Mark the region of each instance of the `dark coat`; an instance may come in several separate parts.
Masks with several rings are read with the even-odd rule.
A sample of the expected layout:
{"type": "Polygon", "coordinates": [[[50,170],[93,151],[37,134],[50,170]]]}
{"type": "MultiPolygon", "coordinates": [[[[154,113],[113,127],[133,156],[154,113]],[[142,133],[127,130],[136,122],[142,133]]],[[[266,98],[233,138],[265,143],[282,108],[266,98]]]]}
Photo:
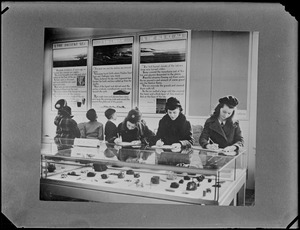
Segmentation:
{"type": "Polygon", "coordinates": [[[75,138],[79,138],[81,134],[77,124],[75,120],[73,120],[71,116],[67,116],[59,115],[55,118],[54,124],[57,126],[56,135],[54,138],[55,143],[57,144],[58,150],[67,149],[72,148],[73,143],[74,145],[74,140],[75,138]]]}
{"type": "Polygon", "coordinates": [[[117,137],[117,126],[111,121],[109,119],[105,125],[105,130],[104,132],[105,136],[105,140],[109,142],[113,142],[117,137]]]}
{"type": "Polygon", "coordinates": [[[59,119],[55,118],[55,120],[54,122],[57,126],[56,137],[63,138],[69,138],[71,139],[78,138],[81,136],[80,131],[76,122],[71,116],[63,116],[59,119]]]}
{"type": "Polygon", "coordinates": [[[141,144],[150,144],[148,143],[152,140],[150,139],[155,137],[155,134],[151,131],[143,120],[142,121],[137,123],[137,127],[132,130],[129,130],[126,125],[126,123],[125,121],[119,124],[117,129],[117,133],[122,137],[122,141],[125,142],[129,142],[137,140],[139,140],[143,143],[141,144]]]}
{"type": "Polygon", "coordinates": [[[209,137],[214,143],[219,144],[219,148],[224,148],[228,146],[234,145],[238,147],[238,148],[243,147],[244,143],[244,142],[239,125],[238,121],[233,122],[228,120],[225,124],[223,128],[221,126],[218,120],[219,119],[214,118],[210,117],[212,118],[207,119],[205,123],[204,128],[200,136],[199,141],[200,144],[204,149],[208,143],[209,137]]]}
{"type": "Polygon", "coordinates": [[[182,147],[187,147],[193,145],[194,141],[191,125],[189,121],[187,121],[185,116],[181,112],[178,117],[173,121],[169,116],[167,113],[159,122],[159,125],[156,137],[156,141],[157,140],[161,139],[164,143],[166,145],[170,145],[174,143],[181,143],[182,147]]]}

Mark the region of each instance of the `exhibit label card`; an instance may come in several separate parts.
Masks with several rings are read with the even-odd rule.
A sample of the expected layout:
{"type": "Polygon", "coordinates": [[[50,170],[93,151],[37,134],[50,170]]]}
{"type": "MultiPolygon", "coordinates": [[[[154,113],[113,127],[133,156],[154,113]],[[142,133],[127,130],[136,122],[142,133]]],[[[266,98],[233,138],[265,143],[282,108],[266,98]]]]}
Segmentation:
{"type": "Polygon", "coordinates": [[[65,99],[73,111],[86,111],[87,89],[87,63],[88,41],[78,41],[74,42],[58,43],[53,44],[53,55],[52,78],[52,104],[51,108],[54,108],[55,103],[60,99],[65,99]]]}
{"type": "Polygon", "coordinates": [[[139,108],[146,113],[165,113],[165,106],[166,100],[170,97],[176,97],[181,102],[183,109],[185,106],[186,76],[186,70],[187,66],[186,62],[187,48],[187,32],[182,33],[165,34],[140,36],[140,57],[139,80],[139,108]]]}
{"type": "Polygon", "coordinates": [[[98,111],[102,112],[109,108],[113,108],[120,112],[126,112],[131,109],[132,99],[132,86],[133,82],[132,59],[132,51],[133,37],[125,37],[123,38],[115,38],[95,40],[93,42],[93,56],[92,79],[92,107],[97,108],[98,111]]]}

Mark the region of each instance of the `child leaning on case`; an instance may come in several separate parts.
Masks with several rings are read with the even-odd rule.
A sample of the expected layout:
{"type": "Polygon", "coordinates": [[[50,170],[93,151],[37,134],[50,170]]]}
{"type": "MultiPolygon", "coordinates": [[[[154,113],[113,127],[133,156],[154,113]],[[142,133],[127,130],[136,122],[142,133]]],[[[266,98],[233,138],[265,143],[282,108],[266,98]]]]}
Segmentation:
{"type": "Polygon", "coordinates": [[[138,109],[131,109],[128,114],[122,123],[119,124],[117,130],[118,136],[119,137],[114,140],[115,143],[123,141],[124,142],[133,142],[137,145],[142,144],[147,145],[155,135],[148,127],[145,122],[141,118],[142,114],[141,113],[138,109]]]}
{"type": "Polygon", "coordinates": [[[156,136],[156,145],[160,146],[165,145],[171,145],[175,148],[179,149],[182,147],[187,148],[192,146],[194,142],[194,138],[193,138],[191,125],[182,112],[182,107],[179,101],[173,97],[169,97],[166,103],[166,115],[159,121],[159,125],[158,130],[156,136]]]}
{"type": "Polygon", "coordinates": [[[86,116],[89,121],[90,122],[85,123],[83,127],[83,131],[81,135],[82,138],[96,139],[103,140],[103,124],[97,121],[98,116],[97,115],[95,110],[93,109],[91,109],[87,111],[86,116]]]}
{"type": "Polygon", "coordinates": [[[199,139],[199,142],[202,147],[209,149],[224,148],[224,152],[230,152],[235,151],[244,146],[244,141],[240,127],[238,121],[233,119],[237,106],[239,102],[237,98],[231,95],[220,98],[217,106],[215,107],[214,112],[206,121],[202,132],[199,139]]]}
{"type": "Polygon", "coordinates": [[[105,140],[109,142],[113,142],[117,137],[117,127],[114,122],[117,118],[116,110],[111,108],[108,109],[104,112],[106,118],[108,119],[105,125],[104,133],[105,137],[105,140]]]}

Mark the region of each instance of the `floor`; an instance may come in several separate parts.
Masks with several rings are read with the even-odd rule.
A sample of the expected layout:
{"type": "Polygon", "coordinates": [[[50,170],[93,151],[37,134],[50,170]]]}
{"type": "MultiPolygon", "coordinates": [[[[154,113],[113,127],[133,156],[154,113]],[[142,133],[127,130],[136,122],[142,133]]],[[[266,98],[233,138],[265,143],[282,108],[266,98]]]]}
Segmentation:
{"type": "MultiPolygon", "coordinates": [[[[251,189],[246,189],[245,202],[245,206],[254,206],[255,204],[255,191],[251,189]]],[[[52,195],[50,199],[45,197],[40,197],[41,200],[64,201],[87,201],[85,200],[77,199],[65,197],[62,196],[52,195]]]]}

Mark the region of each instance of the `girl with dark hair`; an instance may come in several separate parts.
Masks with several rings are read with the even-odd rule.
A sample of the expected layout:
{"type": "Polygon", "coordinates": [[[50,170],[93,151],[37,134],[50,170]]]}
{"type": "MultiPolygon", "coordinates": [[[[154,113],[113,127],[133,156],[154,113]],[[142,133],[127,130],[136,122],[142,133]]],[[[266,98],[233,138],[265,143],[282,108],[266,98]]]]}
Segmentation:
{"type": "Polygon", "coordinates": [[[97,121],[98,116],[97,115],[96,111],[93,109],[91,109],[87,111],[86,116],[89,121],[84,124],[82,134],[81,132],[81,137],[83,138],[96,139],[103,140],[103,124],[97,121]]]}
{"type": "Polygon", "coordinates": [[[80,131],[77,125],[77,123],[73,118],[72,111],[70,107],[69,106],[65,106],[59,110],[61,118],[56,120],[54,122],[57,127],[56,134],[54,138],[55,142],[58,146],[58,150],[70,148],[73,144],[75,138],[79,138],[80,136],[80,131]]]}
{"type": "Polygon", "coordinates": [[[113,141],[117,136],[117,127],[114,121],[116,121],[117,117],[116,110],[111,108],[110,108],[106,110],[104,114],[107,119],[104,130],[105,140],[109,142],[113,141]]]}
{"type": "Polygon", "coordinates": [[[156,146],[168,145],[172,145],[174,148],[189,147],[194,144],[194,140],[192,134],[192,130],[190,122],[186,118],[182,111],[182,107],[179,101],[173,97],[169,97],[166,103],[166,110],[165,108],[167,114],[159,121],[159,125],[158,130],[156,136],[156,146]]]}
{"type": "Polygon", "coordinates": [[[207,119],[205,123],[204,128],[200,136],[199,141],[200,145],[204,148],[211,149],[213,150],[219,148],[224,148],[224,152],[231,152],[237,150],[244,146],[244,142],[239,125],[239,121],[232,121],[235,113],[236,107],[239,104],[238,99],[233,96],[227,96],[219,99],[219,104],[215,107],[213,114],[207,119]]]}
{"type": "Polygon", "coordinates": [[[138,109],[131,109],[123,122],[118,125],[117,132],[118,138],[114,139],[115,144],[116,143],[121,142],[131,142],[135,145],[139,145],[141,144],[148,145],[151,140],[155,135],[148,127],[145,122],[141,118],[142,115],[138,109]]]}

